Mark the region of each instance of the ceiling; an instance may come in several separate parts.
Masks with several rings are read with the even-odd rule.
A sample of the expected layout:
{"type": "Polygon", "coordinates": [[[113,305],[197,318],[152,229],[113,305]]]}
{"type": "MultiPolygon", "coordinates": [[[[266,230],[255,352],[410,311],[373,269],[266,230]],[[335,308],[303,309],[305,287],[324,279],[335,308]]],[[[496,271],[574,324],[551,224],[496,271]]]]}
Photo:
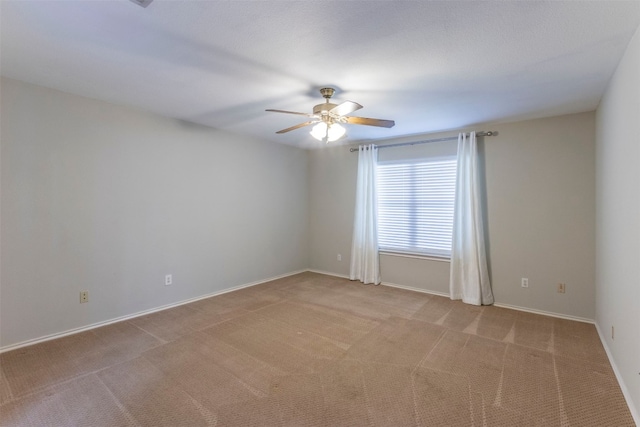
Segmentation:
{"type": "Polygon", "coordinates": [[[395,120],[397,125],[391,129],[349,125],[346,142],[382,139],[454,129],[479,123],[512,121],[594,110],[640,21],[640,1],[332,1],[191,1],[155,0],[145,9],[127,0],[93,1],[1,1],[0,6],[0,71],[3,76],[201,124],[270,141],[310,148],[323,146],[302,129],[276,136],[275,131],[306,121],[304,117],[263,111],[269,108],[308,112],[323,100],[317,89],[327,85],[337,88],[333,101],[353,100],[365,107],[352,115],[395,120]]]}

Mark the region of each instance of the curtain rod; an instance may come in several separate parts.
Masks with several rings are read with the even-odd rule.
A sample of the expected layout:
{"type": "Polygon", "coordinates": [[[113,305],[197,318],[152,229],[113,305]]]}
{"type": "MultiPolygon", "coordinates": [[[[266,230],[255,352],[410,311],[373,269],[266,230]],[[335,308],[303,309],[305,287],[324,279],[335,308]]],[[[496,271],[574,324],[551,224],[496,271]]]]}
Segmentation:
{"type": "MultiPolygon", "coordinates": [[[[384,148],[404,146],[414,145],[427,143],[438,142],[453,140],[457,140],[459,136],[452,136],[450,137],[446,137],[434,139],[423,140],[412,142],[401,143],[384,145],[376,146],[376,148],[380,149],[384,148]]],[[[476,137],[490,136],[494,136],[498,133],[494,131],[482,131],[476,133],[476,137]]],[[[357,148],[350,148],[350,152],[356,152],[360,150],[357,148]]]]}

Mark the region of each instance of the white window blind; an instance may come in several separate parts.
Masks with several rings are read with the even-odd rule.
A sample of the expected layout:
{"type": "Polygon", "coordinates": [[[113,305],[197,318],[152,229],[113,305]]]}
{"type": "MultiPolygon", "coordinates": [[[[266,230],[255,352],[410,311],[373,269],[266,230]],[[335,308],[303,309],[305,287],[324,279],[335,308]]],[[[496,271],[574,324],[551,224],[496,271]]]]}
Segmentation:
{"type": "Polygon", "coordinates": [[[451,247],[456,176],[456,157],[449,157],[417,162],[383,162],[378,164],[377,176],[378,182],[378,221],[379,247],[381,251],[385,251],[424,255],[450,257],[451,247]]]}

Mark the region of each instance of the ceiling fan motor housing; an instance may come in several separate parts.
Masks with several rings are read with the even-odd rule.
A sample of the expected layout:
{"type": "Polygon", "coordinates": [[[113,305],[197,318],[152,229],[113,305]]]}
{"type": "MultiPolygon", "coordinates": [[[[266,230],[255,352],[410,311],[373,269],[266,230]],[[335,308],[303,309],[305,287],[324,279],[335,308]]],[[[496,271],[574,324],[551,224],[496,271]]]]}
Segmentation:
{"type": "Polygon", "coordinates": [[[322,115],[327,115],[330,110],[337,106],[337,104],[329,103],[331,102],[325,102],[327,103],[322,103],[314,106],[313,109],[313,114],[322,115]]]}

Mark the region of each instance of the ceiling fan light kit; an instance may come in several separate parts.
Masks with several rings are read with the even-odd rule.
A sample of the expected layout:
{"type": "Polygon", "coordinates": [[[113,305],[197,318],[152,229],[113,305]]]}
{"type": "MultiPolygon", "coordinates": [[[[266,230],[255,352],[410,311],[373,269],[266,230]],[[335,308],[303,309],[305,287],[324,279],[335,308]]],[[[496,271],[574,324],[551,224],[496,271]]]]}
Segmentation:
{"type": "Polygon", "coordinates": [[[346,129],[338,123],[333,123],[329,125],[324,122],[320,122],[314,126],[310,132],[311,136],[312,136],[319,141],[333,142],[343,137],[346,133],[346,129]]]}
{"type": "Polygon", "coordinates": [[[265,111],[307,116],[312,120],[275,132],[278,133],[284,133],[310,125],[315,125],[312,129],[310,133],[316,140],[327,142],[333,142],[343,137],[346,133],[346,129],[340,124],[355,124],[390,128],[394,126],[395,122],[391,120],[374,119],[361,117],[347,116],[349,114],[362,108],[362,105],[352,101],[345,101],[339,104],[330,103],[330,99],[336,91],[332,88],[326,87],[320,89],[321,95],[325,98],[325,102],[314,106],[312,114],[281,110],[269,109],[265,111]]]}

